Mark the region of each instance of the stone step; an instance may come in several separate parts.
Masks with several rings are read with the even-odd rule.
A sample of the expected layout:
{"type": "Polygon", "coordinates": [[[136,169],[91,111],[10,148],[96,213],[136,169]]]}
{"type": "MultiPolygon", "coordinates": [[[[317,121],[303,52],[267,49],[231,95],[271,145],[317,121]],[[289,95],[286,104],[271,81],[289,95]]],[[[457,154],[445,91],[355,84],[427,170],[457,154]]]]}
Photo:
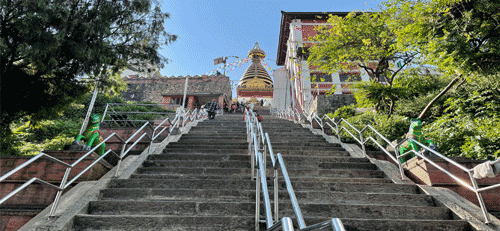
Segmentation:
{"type": "MultiPolygon", "coordinates": [[[[451,213],[449,209],[441,207],[421,206],[397,205],[364,205],[342,204],[316,203],[299,203],[301,211],[304,217],[309,217],[342,218],[348,217],[349,218],[376,219],[415,219],[438,220],[444,220],[451,219],[451,213]]],[[[293,216],[294,214],[291,203],[280,203],[280,211],[283,216],[293,216]]]]}
{"type": "Polygon", "coordinates": [[[178,140],[180,141],[184,141],[203,142],[208,142],[205,140],[210,139],[214,139],[218,140],[222,139],[230,141],[237,140],[243,140],[246,142],[247,137],[246,134],[241,134],[243,135],[226,135],[228,136],[213,135],[201,137],[202,136],[184,136],[184,135],[178,140]]]}
{"type": "Polygon", "coordinates": [[[178,215],[187,216],[198,215],[227,216],[250,216],[255,214],[255,202],[229,202],[217,201],[213,202],[197,201],[159,201],[161,200],[145,201],[119,200],[102,200],[98,201],[90,201],[87,213],[94,215],[128,215],[132,214],[137,215],[178,215]]]}
{"type": "Polygon", "coordinates": [[[162,215],[95,215],[81,214],[74,217],[74,230],[95,230],[99,231],[110,230],[138,231],[155,230],[160,230],[179,231],[183,230],[198,231],[214,231],[227,230],[242,231],[255,230],[254,222],[255,220],[255,216],[236,216],[232,215],[224,216],[205,216],[201,215],[197,216],[184,216],[162,215]]]}
{"type": "Polygon", "coordinates": [[[210,149],[190,148],[166,148],[161,152],[165,154],[171,153],[175,153],[196,154],[219,154],[223,153],[230,154],[248,154],[248,148],[230,149],[225,148],[219,149],[210,149]]]}
{"type": "MultiPolygon", "coordinates": [[[[250,158],[248,158],[248,161],[234,160],[215,161],[211,160],[153,160],[147,160],[143,163],[142,167],[209,167],[232,168],[251,168],[250,158]]],[[[297,167],[309,167],[307,168],[315,167],[321,169],[358,169],[373,170],[377,170],[376,165],[370,163],[348,162],[315,162],[293,161],[286,161],[286,166],[290,168],[297,167]]],[[[270,158],[266,162],[268,169],[273,167],[270,158]]]]}
{"type": "Polygon", "coordinates": [[[211,180],[203,179],[169,179],[155,178],[153,176],[144,179],[140,178],[134,178],[125,180],[121,179],[115,179],[110,181],[108,188],[153,188],[176,189],[235,189],[246,190],[255,189],[255,182],[251,181],[251,176],[239,178],[230,177],[226,177],[226,179],[209,179],[211,180]]]}
{"type": "MultiPolygon", "coordinates": [[[[87,213],[93,215],[165,215],[188,216],[201,215],[205,216],[209,215],[216,216],[250,216],[255,213],[255,202],[235,202],[213,201],[165,201],[161,200],[147,201],[123,200],[102,200],[100,201],[90,201],[87,213]]],[[[300,208],[304,217],[335,217],[340,218],[347,217],[351,218],[376,219],[415,219],[438,220],[446,220],[451,218],[451,213],[448,208],[425,206],[393,205],[353,204],[308,203],[299,203],[300,208]]],[[[290,202],[285,201],[280,203],[280,211],[283,216],[288,216],[292,217],[294,214],[293,208],[290,202]]]]}
{"type": "MultiPolygon", "coordinates": [[[[251,159],[247,152],[240,154],[204,154],[176,153],[171,152],[164,154],[153,154],[148,156],[148,160],[152,161],[157,160],[190,160],[197,161],[201,160],[224,161],[232,161],[237,160],[250,161],[251,159]]],[[[310,164],[318,164],[328,162],[339,162],[346,163],[344,162],[352,163],[370,163],[368,159],[364,158],[358,158],[338,156],[316,156],[294,155],[286,154],[283,158],[286,164],[294,162],[304,162],[310,164]]],[[[271,160],[268,154],[267,157],[267,161],[270,162],[271,160]]]]}
{"type": "MultiPolygon", "coordinates": [[[[393,230],[416,231],[428,230],[439,231],[471,231],[470,225],[467,222],[459,220],[447,220],[425,219],[415,219],[411,218],[405,219],[383,219],[377,218],[373,219],[359,218],[340,218],[344,226],[345,230],[367,231],[382,230],[393,230]]],[[[332,219],[328,217],[305,217],[304,220],[309,225],[325,221],[332,219]]]]}
{"type": "MultiPolygon", "coordinates": [[[[322,180],[321,178],[317,179],[302,179],[294,178],[292,182],[292,187],[296,190],[326,190],[336,192],[355,192],[378,193],[402,193],[413,194],[418,193],[418,189],[415,185],[395,184],[387,182],[388,183],[369,182],[367,179],[369,178],[351,178],[350,181],[343,180],[342,178],[333,179],[329,179],[325,182],[317,182],[322,180]],[[333,181],[337,179],[337,182],[333,181]]],[[[283,180],[279,182],[281,188],[285,188],[285,183],[283,180]]]]}
{"type": "Polygon", "coordinates": [[[166,148],[195,148],[199,147],[203,149],[215,147],[213,148],[244,148],[248,149],[248,143],[244,142],[224,142],[221,140],[217,143],[199,143],[179,142],[169,144],[166,148]]]}
{"type": "MultiPolygon", "coordinates": [[[[128,200],[143,201],[152,200],[156,201],[189,200],[216,201],[232,201],[255,202],[255,190],[215,189],[157,189],[147,188],[143,189],[125,188],[112,188],[101,190],[100,195],[100,200],[128,200]]],[[[377,193],[341,192],[295,191],[295,195],[299,203],[322,203],[353,204],[360,205],[365,204],[376,205],[374,204],[389,205],[427,206],[435,206],[431,196],[420,194],[377,193]]],[[[287,192],[283,190],[278,193],[279,197],[280,203],[290,199],[287,192]]],[[[272,202],[272,186],[269,189],[272,202]]]]}
{"type": "Polygon", "coordinates": [[[251,166],[250,161],[243,161],[239,160],[235,161],[209,161],[197,160],[199,161],[191,160],[162,160],[164,161],[158,160],[153,161],[147,160],[141,165],[144,167],[169,167],[186,168],[190,167],[191,168],[195,167],[197,168],[204,167],[204,168],[208,167],[215,168],[213,167],[226,168],[250,168],[251,166]]]}
{"type": "MultiPolygon", "coordinates": [[[[242,168],[236,168],[219,166],[215,167],[141,167],[137,169],[136,174],[171,174],[175,175],[180,174],[194,174],[211,176],[212,175],[250,175],[252,170],[248,167],[242,168]]],[[[380,178],[384,178],[385,174],[379,170],[369,170],[359,169],[355,170],[337,169],[300,168],[296,168],[292,169],[288,169],[288,174],[292,176],[317,176],[340,177],[344,177],[348,178],[353,177],[380,178]]],[[[269,174],[271,174],[272,170],[268,169],[269,174]]]]}
{"type": "MultiPolygon", "coordinates": [[[[379,183],[392,183],[391,179],[385,178],[343,178],[323,176],[313,177],[297,177],[291,176],[290,179],[293,182],[292,185],[296,183],[307,190],[307,186],[314,189],[325,187],[327,191],[329,186],[328,184],[337,182],[348,183],[348,182],[355,183],[370,183],[374,184],[379,183]],[[304,186],[303,182],[308,183],[304,186]],[[311,184],[316,184],[312,187],[311,184]]],[[[251,176],[241,175],[199,175],[177,174],[168,174],[165,173],[161,174],[132,174],[130,179],[144,179],[161,180],[165,179],[172,180],[214,180],[213,184],[217,184],[221,183],[220,180],[228,179],[229,180],[239,180],[244,181],[251,180],[251,176]]],[[[280,175],[278,176],[280,187],[285,188],[284,180],[280,171],[280,175]]],[[[267,178],[269,187],[274,184],[269,175],[267,178]]],[[[414,193],[416,191],[411,191],[414,193]]]]}
{"type": "Polygon", "coordinates": [[[231,201],[235,200],[240,201],[251,202],[255,200],[255,190],[222,189],[163,189],[145,188],[141,189],[131,188],[108,188],[100,191],[100,199],[105,200],[111,200],[115,199],[122,200],[191,200],[218,201],[231,201]]]}

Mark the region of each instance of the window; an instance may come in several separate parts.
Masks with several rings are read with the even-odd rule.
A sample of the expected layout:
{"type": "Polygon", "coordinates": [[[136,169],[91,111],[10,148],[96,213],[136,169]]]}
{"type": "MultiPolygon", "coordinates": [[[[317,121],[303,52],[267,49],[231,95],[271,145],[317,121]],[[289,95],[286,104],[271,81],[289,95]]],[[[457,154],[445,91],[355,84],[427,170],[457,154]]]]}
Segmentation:
{"type": "Polygon", "coordinates": [[[315,78],[315,81],[318,82],[332,82],[332,78],[330,74],[324,73],[311,73],[311,80],[315,78]],[[324,81],[321,80],[324,79],[324,81]]]}
{"type": "MultiPolygon", "coordinates": [[[[385,83],[386,82],[386,78],[384,76],[380,76],[380,81],[381,83],[385,83]]],[[[370,78],[370,80],[372,80],[376,78],[372,75],[374,74],[368,73],[370,78]]]]}
{"type": "Polygon", "coordinates": [[[348,82],[361,81],[361,77],[359,73],[339,73],[340,82],[348,82]]]}

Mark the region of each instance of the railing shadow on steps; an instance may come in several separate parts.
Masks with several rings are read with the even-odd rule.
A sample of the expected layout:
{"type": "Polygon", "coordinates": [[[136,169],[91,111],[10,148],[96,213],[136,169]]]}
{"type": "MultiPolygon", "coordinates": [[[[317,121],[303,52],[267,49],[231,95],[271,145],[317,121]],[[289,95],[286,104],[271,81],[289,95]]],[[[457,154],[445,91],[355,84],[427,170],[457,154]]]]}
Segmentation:
{"type": "MultiPolygon", "coordinates": [[[[337,136],[338,141],[341,143],[341,138],[340,134],[342,130],[350,135],[354,140],[361,145],[363,153],[366,157],[365,143],[371,141],[395,162],[398,166],[402,180],[405,177],[403,168],[400,159],[412,153],[426,161],[449,176],[465,188],[475,193],[478,199],[484,218],[486,224],[492,223],[483,199],[481,193],[485,191],[500,187],[500,183],[480,188],[478,185],[476,180],[473,176],[474,168],[469,169],[458,163],[448,158],[442,154],[427,146],[411,138],[406,138],[395,145],[370,125],[366,125],[360,130],[353,126],[349,122],[342,118],[337,122],[325,115],[321,118],[312,111],[310,114],[300,113],[296,110],[287,110],[276,113],[277,117],[295,121],[296,122],[309,122],[313,129],[313,120],[321,127],[322,133],[326,135],[324,131],[325,128],[331,129],[337,136]],[[427,151],[459,168],[468,174],[471,184],[461,179],[440,166],[427,157],[423,152],[427,151]],[[412,149],[406,153],[400,154],[397,151],[402,144],[407,141],[414,141],[422,150],[418,152],[412,149]],[[371,136],[364,138],[363,135],[365,131],[370,131],[383,140],[394,150],[394,154],[392,154],[371,136]],[[348,128],[357,133],[358,137],[355,136],[348,128]],[[307,121],[300,120],[304,117],[307,121]],[[346,123],[347,127],[342,125],[346,123]]],[[[500,163],[500,159],[496,159],[498,160],[487,162],[492,166],[500,163]]]]}
{"type": "Polygon", "coordinates": [[[256,203],[255,226],[257,231],[259,230],[260,216],[260,209],[261,187],[264,200],[266,223],[267,231],[281,230],[286,231],[293,231],[292,219],[288,217],[284,217],[280,220],[278,216],[279,207],[278,188],[278,169],[282,169],[281,170],[297,221],[300,231],[305,231],[320,230],[331,227],[335,231],[345,231],[344,227],[340,219],[336,218],[316,224],[308,226],[306,225],[299,206],[283,159],[281,154],[277,153],[275,158],[268,133],[264,133],[262,126],[255,115],[252,110],[245,109],[245,120],[247,127],[247,140],[249,143],[249,155],[251,155],[251,166],[252,178],[256,180],[256,203]],[[266,169],[266,152],[269,151],[269,155],[272,162],[274,173],[272,177],[274,188],[274,219],[272,215],[271,206],[267,184],[266,169]],[[258,172],[254,172],[257,168],[258,172]]]}
{"type": "Polygon", "coordinates": [[[0,199],[0,205],[16,194],[33,183],[39,183],[58,190],[48,217],[54,217],[61,196],[63,192],[67,188],[87,171],[110,153],[119,158],[115,173],[116,178],[122,160],[131,149],[140,141],[145,137],[150,138],[150,145],[148,148],[148,154],[150,153],[153,141],[163,133],[168,127],[165,126],[162,130],[155,135],[156,131],[160,129],[166,122],[169,122],[169,135],[164,139],[169,139],[173,129],[179,126],[179,120],[184,117],[183,126],[186,126],[186,118],[190,118],[192,123],[193,122],[206,117],[206,112],[201,110],[191,112],[191,113],[180,110],[176,115],[173,121],[171,121],[167,118],[161,122],[158,126],[154,127],[150,122],[147,122],[128,139],[126,141],[114,132],[72,164],[69,164],[56,158],[42,152],[27,161],[4,175],[0,177],[0,182],[6,179],[27,166],[39,159],[45,158],[51,161],[62,165],[66,167],[65,173],[59,186],[53,184],[36,177],[32,178],[16,189],[4,197],[0,199]],[[112,150],[107,151],[78,174],[74,177],[71,181],[67,182],[70,173],[73,167],[74,167],[112,137],[116,137],[123,145],[119,155],[112,150]],[[153,128],[153,133],[151,137],[146,131],[126,150],[125,149],[132,139],[136,136],[147,127],[153,128]]]}

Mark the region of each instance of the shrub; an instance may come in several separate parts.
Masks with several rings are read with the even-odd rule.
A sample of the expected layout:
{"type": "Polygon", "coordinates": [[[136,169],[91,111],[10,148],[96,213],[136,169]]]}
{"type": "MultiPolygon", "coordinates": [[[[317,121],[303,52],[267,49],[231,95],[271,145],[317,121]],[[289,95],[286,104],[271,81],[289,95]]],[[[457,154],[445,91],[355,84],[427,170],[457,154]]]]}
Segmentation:
{"type": "MultiPolygon", "coordinates": [[[[345,120],[359,130],[363,129],[366,125],[370,125],[376,130],[390,141],[396,140],[398,138],[402,138],[407,133],[409,126],[409,119],[406,117],[395,115],[390,116],[386,115],[382,115],[371,112],[367,112],[360,115],[353,116],[345,120]]],[[[363,133],[363,137],[366,138],[371,136],[384,147],[387,143],[377,135],[370,129],[366,129],[363,133]]],[[[341,134],[341,138],[343,142],[356,142],[347,132],[343,131],[341,134]]],[[[357,133],[346,124],[344,122],[343,126],[348,128],[353,134],[357,136],[357,133]]],[[[374,143],[370,145],[375,146],[374,143]]]]}
{"type": "Polygon", "coordinates": [[[426,137],[433,140],[436,144],[438,146],[439,152],[447,156],[464,157],[474,159],[494,159],[500,157],[500,120],[492,118],[483,118],[471,119],[470,117],[462,116],[451,117],[447,116],[443,116],[443,117],[428,125],[423,127],[423,132],[426,137]]]}
{"type": "Polygon", "coordinates": [[[346,119],[356,115],[355,106],[355,104],[351,104],[351,105],[341,107],[336,110],[330,118],[342,118],[346,119]]]}

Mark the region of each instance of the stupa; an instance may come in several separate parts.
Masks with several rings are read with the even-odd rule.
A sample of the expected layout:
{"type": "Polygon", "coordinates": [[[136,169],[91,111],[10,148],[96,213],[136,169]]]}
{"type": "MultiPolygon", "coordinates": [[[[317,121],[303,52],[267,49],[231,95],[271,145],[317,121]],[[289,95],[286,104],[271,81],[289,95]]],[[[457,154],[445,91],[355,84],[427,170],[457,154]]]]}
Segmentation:
{"type": "Polygon", "coordinates": [[[268,73],[261,63],[261,60],[265,58],[266,56],[265,52],[260,48],[257,42],[256,42],[254,47],[248,53],[248,57],[252,59],[252,63],[246,70],[241,78],[240,78],[237,89],[237,94],[238,100],[246,102],[251,101],[260,101],[271,102],[273,95],[273,81],[268,73]]]}

